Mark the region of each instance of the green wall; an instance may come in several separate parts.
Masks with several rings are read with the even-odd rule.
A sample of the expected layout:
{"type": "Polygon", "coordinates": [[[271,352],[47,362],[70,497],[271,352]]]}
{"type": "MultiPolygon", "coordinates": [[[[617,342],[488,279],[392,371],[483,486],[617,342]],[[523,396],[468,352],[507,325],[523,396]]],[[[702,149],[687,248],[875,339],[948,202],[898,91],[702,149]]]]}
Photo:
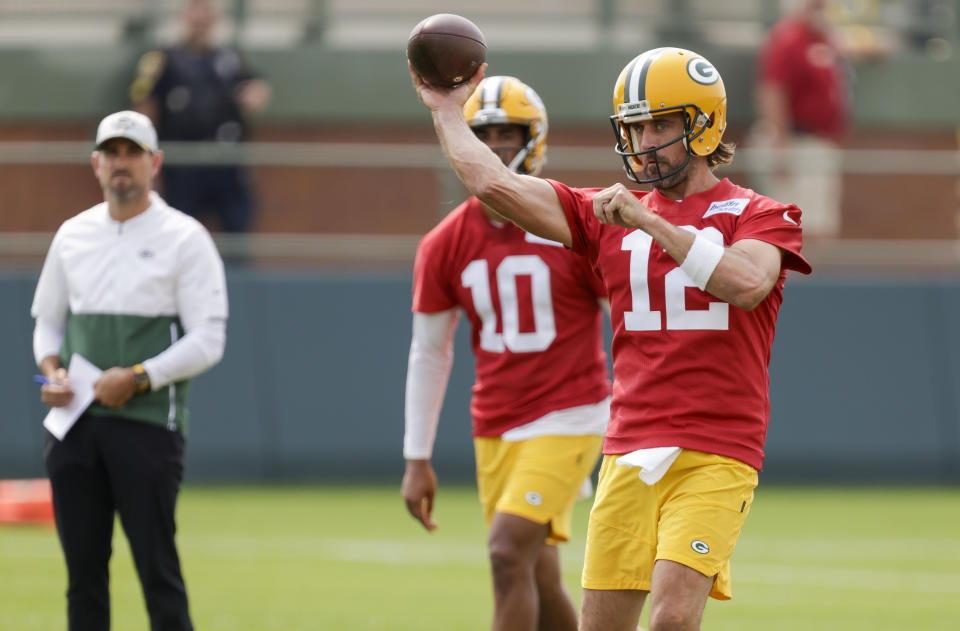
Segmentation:
{"type": "MultiPolygon", "coordinates": [[[[330,275],[233,270],[228,273],[231,310],[224,361],[196,380],[191,391],[191,426],[188,444],[188,479],[195,481],[241,480],[246,481],[335,479],[399,481],[402,470],[403,396],[410,335],[410,279],[408,275],[330,275]]],[[[960,329],[960,279],[867,280],[806,278],[790,275],[778,324],[771,368],[771,415],[764,480],[794,481],[960,482],[960,329]]],[[[32,374],[30,303],[38,272],[0,273],[0,294],[6,298],[0,317],[5,342],[0,364],[4,409],[0,427],[0,478],[42,476],[43,410],[32,374]]],[[[473,373],[467,326],[460,325],[456,339],[454,370],[440,425],[435,462],[445,480],[469,480],[473,474],[468,405],[473,373]]]]}
{"type": "MultiPolygon", "coordinates": [[[[254,66],[274,84],[275,97],[266,117],[277,122],[357,121],[426,123],[426,116],[410,85],[402,43],[398,42],[397,51],[351,52],[316,45],[287,50],[253,52],[249,56],[254,66]]],[[[129,44],[106,49],[58,50],[0,50],[0,120],[90,120],[126,105],[126,86],[141,49],[129,44]]],[[[863,126],[926,127],[954,127],[960,120],[960,54],[945,62],[932,61],[908,49],[892,60],[858,66],[855,88],[856,121],[863,126]]],[[[633,51],[563,52],[489,52],[490,72],[517,75],[535,87],[550,107],[551,119],[556,123],[596,123],[610,114],[612,86],[620,70],[633,57],[633,51]]],[[[753,54],[704,48],[697,50],[711,59],[723,74],[729,96],[731,122],[744,123],[752,116],[753,54]]]]}

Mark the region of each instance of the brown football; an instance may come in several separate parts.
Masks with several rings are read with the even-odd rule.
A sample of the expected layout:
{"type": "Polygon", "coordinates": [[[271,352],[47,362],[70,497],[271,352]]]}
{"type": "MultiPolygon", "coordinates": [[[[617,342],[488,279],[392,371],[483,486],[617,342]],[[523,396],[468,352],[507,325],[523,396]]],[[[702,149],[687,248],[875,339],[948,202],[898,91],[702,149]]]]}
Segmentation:
{"type": "Polygon", "coordinates": [[[486,45],[483,33],[469,20],[456,14],[437,14],[422,20],[412,31],[407,42],[407,56],[415,71],[431,85],[446,87],[451,87],[469,80],[484,62],[486,54],[486,45]]]}

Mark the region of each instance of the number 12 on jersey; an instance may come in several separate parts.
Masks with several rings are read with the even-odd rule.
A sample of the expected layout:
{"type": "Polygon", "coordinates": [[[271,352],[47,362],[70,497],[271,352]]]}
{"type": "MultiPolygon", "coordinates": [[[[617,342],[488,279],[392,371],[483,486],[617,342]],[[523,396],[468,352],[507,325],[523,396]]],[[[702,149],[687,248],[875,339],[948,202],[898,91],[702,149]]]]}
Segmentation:
{"type": "MultiPolygon", "coordinates": [[[[623,238],[621,249],[630,252],[630,271],[631,309],[624,312],[624,328],[629,331],[654,331],[663,329],[662,312],[651,310],[649,282],[649,262],[653,241],[652,237],[641,230],[634,230],[623,238]]],[[[666,330],[727,330],[729,326],[729,304],[722,301],[711,301],[707,310],[686,310],[686,288],[696,286],[678,265],[664,276],[664,298],[666,313],[666,330]]],[[[707,227],[700,231],[690,226],[678,226],[682,229],[695,234],[699,233],[715,243],[723,245],[723,235],[716,228],[707,227]]]]}
{"type": "Polygon", "coordinates": [[[461,275],[462,286],[470,289],[475,309],[482,322],[480,345],[484,351],[501,353],[508,349],[512,352],[539,352],[547,349],[556,337],[556,328],[550,284],[550,268],[538,255],[512,255],[504,258],[496,268],[495,276],[502,320],[502,333],[497,333],[498,315],[493,304],[487,261],[483,259],[471,261],[464,269],[461,275]],[[520,332],[520,309],[517,287],[517,276],[530,276],[534,327],[534,331],[520,332]]]}

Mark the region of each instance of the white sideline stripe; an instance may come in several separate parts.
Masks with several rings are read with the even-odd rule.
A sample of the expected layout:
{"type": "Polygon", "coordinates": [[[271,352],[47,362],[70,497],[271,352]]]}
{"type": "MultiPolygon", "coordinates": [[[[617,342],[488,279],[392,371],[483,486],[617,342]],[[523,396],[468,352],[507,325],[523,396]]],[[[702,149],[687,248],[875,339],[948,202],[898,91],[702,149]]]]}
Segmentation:
{"type": "MultiPolygon", "coordinates": [[[[469,543],[426,541],[269,535],[252,537],[234,536],[201,536],[181,535],[178,539],[179,545],[202,554],[257,558],[289,553],[299,555],[315,550],[322,554],[362,560],[369,558],[408,560],[432,559],[463,560],[484,559],[486,554],[483,542],[469,543]]],[[[733,560],[736,566],[769,562],[792,564],[798,559],[816,562],[857,561],[934,561],[939,562],[960,561],[960,540],[946,538],[928,539],[916,538],[807,540],[772,538],[744,538],[739,543],[733,560]]],[[[0,551],[13,556],[34,557],[55,556],[60,552],[58,548],[32,536],[19,536],[15,533],[5,533],[0,540],[0,551]]],[[[561,546],[561,556],[572,561],[583,561],[582,542],[561,546]]]]}
{"type": "Polygon", "coordinates": [[[894,593],[953,594],[960,595],[960,572],[905,571],[843,568],[827,566],[747,563],[733,562],[732,569],[732,579],[735,584],[771,584],[840,590],[888,591],[894,593]]]}
{"type": "Polygon", "coordinates": [[[734,559],[740,558],[793,561],[797,559],[812,561],[841,561],[848,560],[901,561],[905,560],[960,561],[960,538],[872,538],[790,539],[775,537],[743,537],[738,543],[734,559]]]}
{"type": "Polygon", "coordinates": [[[179,541],[180,548],[187,554],[195,554],[216,557],[252,559],[303,558],[330,559],[344,561],[398,565],[421,563],[428,564],[456,564],[483,565],[487,564],[485,547],[482,538],[476,544],[445,542],[419,542],[395,540],[298,537],[181,537],[179,541]]]}
{"type": "MultiPolygon", "coordinates": [[[[379,565],[459,565],[487,567],[486,551],[483,543],[423,542],[396,540],[270,536],[259,537],[183,536],[179,538],[180,551],[184,556],[236,560],[332,560],[379,565]]],[[[908,571],[838,567],[833,565],[799,564],[786,560],[779,562],[737,561],[735,556],[733,567],[733,581],[738,584],[780,585],[837,590],[867,590],[880,592],[926,594],[960,594],[960,572],[908,571]]],[[[45,559],[60,558],[61,554],[54,537],[45,542],[32,537],[19,537],[14,534],[0,541],[0,556],[19,559],[45,559]]],[[[561,553],[565,571],[577,571],[583,562],[582,547],[563,546],[561,553]]],[[[908,556],[913,560],[946,560],[943,555],[908,556]]],[[[887,556],[864,555],[857,558],[861,561],[882,562],[887,556]]],[[[935,545],[926,545],[923,539],[913,539],[913,545],[934,551],[935,545]]],[[[800,551],[794,550],[794,558],[809,558],[800,551]]],[[[956,540],[941,540],[951,544],[956,546],[956,540]]]]}

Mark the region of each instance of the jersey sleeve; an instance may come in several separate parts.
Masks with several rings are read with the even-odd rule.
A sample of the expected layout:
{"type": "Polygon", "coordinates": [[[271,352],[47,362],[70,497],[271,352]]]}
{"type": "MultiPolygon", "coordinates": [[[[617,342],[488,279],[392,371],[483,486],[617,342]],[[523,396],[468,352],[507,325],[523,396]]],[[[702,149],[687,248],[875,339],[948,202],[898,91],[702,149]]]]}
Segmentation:
{"type": "Polygon", "coordinates": [[[596,250],[595,245],[597,241],[596,236],[599,226],[592,213],[592,192],[582,189],[573,189],[558,181],[547,179],[554,189],[562,206],[572,237],[571,250],[578,254],[587,256],[591,259],[595,258],[596,250]]]}
{"type": "Polygon", "coordinates": [[[415,259],[413,279],[413,300],[412,311],[420,313],[434,313],[450,309],[457,305],[455,291],[450,278],[445,233],[436,229],[426,235],[419,244],[415,259]]]}
{"type": "Polygon", "coordinates": [[[766,206],[746,215],[738,225],[732,242],[744,239],[754,239],[770,243],[785,251],[783,267],[807,274],[812,273],[812,268],[807,260],[801,255],[802,241],[802,231],[800,225],[801,211],[795,204],[766,206]]]}

